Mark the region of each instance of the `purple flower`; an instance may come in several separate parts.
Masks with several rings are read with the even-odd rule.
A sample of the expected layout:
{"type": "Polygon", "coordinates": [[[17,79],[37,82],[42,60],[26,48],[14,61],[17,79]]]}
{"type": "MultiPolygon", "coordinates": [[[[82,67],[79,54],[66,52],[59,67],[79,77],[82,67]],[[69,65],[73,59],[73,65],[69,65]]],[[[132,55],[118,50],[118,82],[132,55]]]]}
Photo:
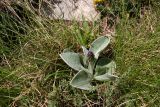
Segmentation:
{"type": "Polygon", "coordinates": [[[93,52],[89,50],[87,54],[87,57],[92,58],[94,57],[94,53],[93,52]]]}

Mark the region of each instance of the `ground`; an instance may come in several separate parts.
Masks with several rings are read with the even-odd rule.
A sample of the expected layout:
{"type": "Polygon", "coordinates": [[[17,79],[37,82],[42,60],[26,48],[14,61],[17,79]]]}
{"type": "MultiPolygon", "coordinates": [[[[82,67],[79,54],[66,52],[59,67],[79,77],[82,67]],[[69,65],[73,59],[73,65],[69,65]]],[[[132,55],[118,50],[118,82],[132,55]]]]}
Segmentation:
{"type": "MultiPolygon", "coordinates": [[[[116,74],[119,78],[115,81],[99,82],[95,82],[99,87],[94,91],[84,91],[70,86],[69,82],[75,74],[75,71],[68,67],[62,60],[59,55],[65,48],[69,48],[77,52],[81,52],[81,45],[88,47],[90,43],[104,32],[100,24],[104,22],[100,21],[91,23],[83,22],[81,23],[73,22],[68,25],[62,20],[50,20],[37,15],[24,8],[21,21],[10,14],[0,12],[0,106],[5,107],[9,106],[13,107],[17,106],[28,107],[32,106],[35,107],[47,107],[45,106],[54,107],[158,107],[160,104],[160,61],[160,22],[159,20],[160,16],[159,5],[156,1],[151,8],[144,13],[142,17],[128,17],[127,11],[121,12],[123,13],[114,26],[114,30],[115,32],[111,43],[113,58],[116,62],[117,65],[116,74]]],[[[107,31],[113,29],[106,29],[107,31]]]]}

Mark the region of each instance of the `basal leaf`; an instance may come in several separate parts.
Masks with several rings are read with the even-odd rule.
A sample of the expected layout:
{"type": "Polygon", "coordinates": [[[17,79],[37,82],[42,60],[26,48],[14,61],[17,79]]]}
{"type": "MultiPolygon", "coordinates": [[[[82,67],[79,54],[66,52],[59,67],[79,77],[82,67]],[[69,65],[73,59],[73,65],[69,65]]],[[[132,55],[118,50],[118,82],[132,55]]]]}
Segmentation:
{"type": "Polygon", "coordinates": [[[97,63],[95,71],[94,79],[101,81],[111,80],[115,80],[114,79],[118,77],[112,74],[116,73],[115,72],[116,66],[115,62],[110,60],[111,59],[105,58],[101,58],[97,63]]]}
{"type": "Polygon", "coordinates": [[[81,71],[79,71],[74,77],[70,83],[72,86],[80,89],[87,90],[92,90],[93,88],[90,83],[92,79],[91,75],[88,75],[90,74],[83,70],[81,71]]]}
{"type": "Polygon", "coordinates": [[[100,37],[94,41],[91,45],[90,49],[88,49],[94,53],[94,56],[97,60],[101,51],[102,52],[106,47],[107,47],[110,42],[110,38],[106,36],[101,36],[103,37],[100,37]]]}
{"type": "Polygon", "coordinates": [[[61,53],[60,56],[68,66],[69,66],[75,70],[79,71],[83,69],[83,67],[81,63],[82,62],[79,54],[72,52],[64,52],[66,53],[61,53]]]}
{"type": "Polygon", "coordinates": [[[94,79],[96,80],[103,81],[114,80],[119,77],[116,76],[108,73],[104,73],[106,74],[94,76],[94,79]]]}
{"type": "Polygon", "coordinates": [[[96,70],[98,68],[102,68],[106,67],[109,68],[113,68],[111,69],[114,73],[113,69],[114,71],[116,67],[116,63],[112,60],[108,58],[100,58],[97,63],[96,66],[96,70]]]}
{"type": "Polygon", "coordinates": [[[81,46],[83,51],[84,55],[87,56],[89,50],[88,50],[83,46],[81,46]]]}

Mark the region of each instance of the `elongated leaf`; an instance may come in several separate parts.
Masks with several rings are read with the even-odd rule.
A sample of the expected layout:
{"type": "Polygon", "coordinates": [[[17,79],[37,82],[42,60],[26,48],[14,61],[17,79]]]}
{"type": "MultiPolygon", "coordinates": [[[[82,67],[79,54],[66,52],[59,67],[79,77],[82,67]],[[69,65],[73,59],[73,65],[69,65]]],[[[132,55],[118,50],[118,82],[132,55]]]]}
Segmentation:
{"type": "Polygon", "coordinates": [[[83,51],[84,55],[87,56],[89,50],[88,50],[83,46],[81,46],[83,51]]]}
{"type": "Polygon", "coordinates": [[[111,69],[114,73],[116,71],[114,71],[116,67],[116,63],[112,60],[108,58],[100,58],[97,63],[96,68],[97,69],[106,67],[109,68],[113,68],[111,69]]]}
{"type": "Polygon", "coordinates": [[[84,56],[83,59],[83,63],[84,67],[87,67],[88,65],[88,61],[87,63],[88,59],[87,54],[88,54],[88,50],[83,46],[81,46],[83,51],[84,56]]]}
{"type": "MultiPolygon", "coordinates": [[[[118,79],[118,77],[107,72],[105,72],[105,73],[101,75],[97,74],[94,76],[94,79],[101,81],[115,80],[117,77],[118,79]]],[[[105,70],[106,70],[106,69],[105,68],[105,70]]]]}
{"type": "Polygon", "coordinates": [[[93,72],[94,66],[90,61],[88,67],[88,71],[92,76],[93,74],[93,72]]]}
{"type": "Polygon", "coordinates": [[[93,52],[94,54],[94,56],[97,60],[101,51],[102,52],[106,47],[107,47],[110,42],[110,38],[105,36],[101,36],[103,37],[100,37],[94,41],[91,45],[91,46],[89,50],[93,52]]]}
{"type": "Polygon", "coordinates": [[[116,66],[115,62],[110,60],[110,59],[105,58],[101,58],[97,63],[95,71],[96,72],[94,76],[95,79],[100,81],[113,80],[116,78],[118,77],[112,74],[116,73],[115,72],[116,66]]]}
{"type": "Polygon", "coordinates": [[[88,70],[91,75],[94,75],[93,72],[94,74],[94,71],[97,59],[93,59],[95,58],[91,59],[90,59],[88,63],[88,70]]]}
{"type": "Polygon", "coordinates": [[[69,66],[75,70],[79,71],[83,69],[83,67],[81,63],[82,62],[79,54],[72,52],[64,52],[66,53],[61,53],[60,56],[68,66],[69,66]]]}
{"type": "Polygon", "coordinates": [[[92,78],[86,71],[82,70],[83,71],[79,71],[74,77],[70,83],[73,87],[85,90],[92,90],[93,88],[90,83],[92,79],[92,78]]]}

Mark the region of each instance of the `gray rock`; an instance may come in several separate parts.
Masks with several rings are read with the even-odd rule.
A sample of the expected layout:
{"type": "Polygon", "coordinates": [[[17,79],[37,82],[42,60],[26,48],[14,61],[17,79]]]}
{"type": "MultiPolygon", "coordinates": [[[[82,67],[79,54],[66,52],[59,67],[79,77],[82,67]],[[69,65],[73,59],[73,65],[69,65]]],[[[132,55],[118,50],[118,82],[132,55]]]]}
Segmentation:
{"type": "Polygon", "coordinates": [[[95,7],[93,3],[93,0],[56,0],[56,3],[55,0],[51,0],[53,1],[43,3],[42,13],[49,17],[49,18],[54,19],[52,18],[57,19],[71,20],[82,21],[94,21],[100,18],[100,14],[95,10],[95,7]]]}

